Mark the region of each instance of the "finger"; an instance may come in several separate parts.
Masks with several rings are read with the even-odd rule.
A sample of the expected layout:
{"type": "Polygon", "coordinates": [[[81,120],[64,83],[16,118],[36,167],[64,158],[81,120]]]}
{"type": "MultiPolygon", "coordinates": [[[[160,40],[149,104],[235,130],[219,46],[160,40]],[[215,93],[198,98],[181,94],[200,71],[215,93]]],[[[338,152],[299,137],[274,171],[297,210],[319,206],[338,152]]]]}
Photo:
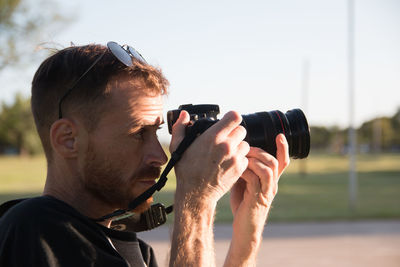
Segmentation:
{"type": "Polygon", "coordinates": [[[250,192],[257,193],[261,192],[261,185],[259,177],[250,169],[249,168],[245,170],[241,176],[241,177],[247,184],[247,188],[250,192]]]}
{"type": "Polygon", "coordinates": [[[248,169],[250,169],[259,179],[261,187],[261,191],[265,194],[269,191],[267,190],[273,189],[275,185],[277,182],[277,176],[274,172],[272,168],[266,165],[262,162],[256,158],[249,158],[248,169]]]}
{"type": "Polygon", "coordinates": [[[246,189],[246,181],[241,178],[239,178],[237,182],[232,186],[231,190],[230,199],[231,209],[234,216],[235,216],[236,211],[243,199],[244,193],[246,189]]]}
{"type": "Polygon", "coordinates": [[[240,200],[243,198],[243,194],[246,188],[246,183],[244,179],[241,178],[240,177],[232,187],[231,190],[231,203],[235,201],[240,200]]]}
{"type": "Polygon", "coordinates": [[[282,173],[289,164],[290,162],[289,151],[289,147],[286,139],[284,135],[283,134],[279,134],[276,138],[277,152],[277,159],[279,164],[278,171],[278,175],[281,175],[282,173]]]}
{"type": "Polygon", "coordinates": [[[272,169],[274,176],[273,175],[274,180],[278,179],[279,177],[279,163],[277,159],[275,157],[261,149],[256,147],[251,147],[250,151],[247,156],[249,158],[255,158],[267,166],[272,169]]]}
{"type": "Polygon", "coordinates": [[[245,141],[241,141],[239,145],[237,146],[237,150],[236,152],[237,156],[247,157],[246,154],[247,156],[249,152],[251,148],[250,148],[249,144],[245,141]]]}
{"type": "Polygon", "coordinates": [[[235,195],[237,192],[239,195],[243,195],[244,189],[245,191],[246,184],[245,180],[241,178],[240,177],[232,187],[231,190],[232,194],[234,191],[235,195]]]}
{"type": "Polygon", "coordinates": [[[174,152],[182,140],[184,139],[185,135],[185,131],[186,127],[190,121],[190,116],[187,112],[183,110],[180,114],[179,117],[175,123],[172,128],[172,136],[170,146],[170,152],[174,152]]]}
{"type": "Polygon", "coordinates": [[[233,146],[237,146],[243,141],[246,136],[247,132],[245,128],[243,126],[239,126],[234,129],[233,130],[228,136],[228,138],[232,140],[232,144],[233,146]]]}
{"type": "Polygon", "coordinates": [[[265,164],[270,165],[277,165],[278,162],[276,158],[262,149],[257,147],[251,147],[251,148],[247,156],[248,157],[258,158],[261,161],[265,164]]]}
{"type": "Polygon", "coordinates": [[[224,117],[219,121],[208,129],[209,134],[213,136],[217,136],[218,139],[223,139],[227,137],[241,122],[242,118],[240,114],[234,111],[229,111],[231,112],[226,113],[224,117]]]}

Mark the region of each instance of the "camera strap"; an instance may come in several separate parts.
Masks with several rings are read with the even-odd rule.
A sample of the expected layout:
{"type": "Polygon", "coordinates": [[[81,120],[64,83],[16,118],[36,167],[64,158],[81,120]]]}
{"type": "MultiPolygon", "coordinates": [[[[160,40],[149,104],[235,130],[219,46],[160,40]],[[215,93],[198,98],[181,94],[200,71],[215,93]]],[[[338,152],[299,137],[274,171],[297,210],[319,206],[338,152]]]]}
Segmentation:
{"type": "Polygon", "coordinates": [[[167,176],[177,162],[179,161],[183,154],[196,138],[200,134],[206,130],[209,126],[209,124],[202,123],[198,121],[188,128],[186,134],[176,150],[172,153],[169,161],[156,184],[152,186],[132,201],[129,204],[127,209],[120,209],[94,220],[96,222],[100,222],[109,219],[113,220],[111,228],[121,230],[132,230],[136,232],[150,230],[163,224],[166,222],[166,214],[173,212],[173,205],[166,208],[161,204],[152,205],[150,209],[141,214],[137,214],[131,211],[134,209],[153,195],[156,191],[160,191],[165,185],[168,179],[167,176]]]}

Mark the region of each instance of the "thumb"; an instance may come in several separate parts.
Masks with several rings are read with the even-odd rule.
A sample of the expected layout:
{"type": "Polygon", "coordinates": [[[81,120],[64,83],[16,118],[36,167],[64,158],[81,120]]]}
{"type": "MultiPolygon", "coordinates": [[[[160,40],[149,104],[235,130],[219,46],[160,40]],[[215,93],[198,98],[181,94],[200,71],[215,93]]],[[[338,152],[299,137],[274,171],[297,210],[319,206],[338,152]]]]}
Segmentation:
{"type": "Polygon", "coordinates": [[[182,110],[179,116],[179,117],[175,123],[172,128],[172,136],[170,145],[169,149],[171,153],[175,151],[182,140],[184,139],[185,135],[185,130],[190,121],[190,116],[187,111],[182,110]]]}

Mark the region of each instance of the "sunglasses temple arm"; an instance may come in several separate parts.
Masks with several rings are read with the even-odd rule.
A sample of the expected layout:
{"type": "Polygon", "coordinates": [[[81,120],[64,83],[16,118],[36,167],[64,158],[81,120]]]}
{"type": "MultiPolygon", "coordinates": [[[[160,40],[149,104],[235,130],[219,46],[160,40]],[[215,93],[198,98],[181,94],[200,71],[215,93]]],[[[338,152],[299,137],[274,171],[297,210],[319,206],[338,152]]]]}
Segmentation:
{"type": "Polygon", "coordinates": [[[105,52],[99,56],[91,65],[75,82],[68,90],[60,100],[59,103],[59,119],[63,118],[62,117],[61,104],[64,99],[69,95],[74,88],[79,82],[94,66],[98,61],[100,61],[105,54],[105,52]]]}

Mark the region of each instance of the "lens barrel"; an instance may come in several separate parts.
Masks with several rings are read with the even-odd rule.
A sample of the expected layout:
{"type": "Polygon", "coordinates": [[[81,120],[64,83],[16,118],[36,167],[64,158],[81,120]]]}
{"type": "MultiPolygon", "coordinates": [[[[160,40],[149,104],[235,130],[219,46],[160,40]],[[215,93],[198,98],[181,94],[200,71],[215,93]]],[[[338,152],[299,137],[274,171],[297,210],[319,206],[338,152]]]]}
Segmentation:
{"type": "Polygon", "coordinates": [[[248,142],[252,146],[261,148],[276,157],[276,143],[275,139],[278,134],[283,133],[288,141],[289,147],[289,156],[293,158],[305,158],[308,156],[310,148],[310,134],[308,124],[304,113],[299,109],[293,109],[286,112],[285,114],[278,110],[267,112],[260,112],[247,115],[242,115],[243,119],[242,126],[246,128],[247,134],[244,140],[248,142]]]}
{"type": "MultiPolygon", "coordinates": [[[[303,112],[299,109],[293,109],[283,113],[279,110],[260,112],[246,115],[242,115],[243,120],[241,125],[247,129],[247,134],[244,140],[254,147],[258,147],[276,157],[276,143],[275,139],[278,134],[283,133],[288,141],[289,147],[289,156],[296,159],[306,158],[310,150],[310,133],[307,120],[303,112]]],[[[179,109],[168,111],[167,116],[169,133],[172,134],[172,127],[178,118],[181,111],[186,110],[190,115],[191,121],[195,122],[201,120],[211,121],[211,123],[207,123],[207,128],[218,121],[217,116],[219,113],[219,106],[210,104],[197,105],[187,104],[179,106],[179,109]]]]}

